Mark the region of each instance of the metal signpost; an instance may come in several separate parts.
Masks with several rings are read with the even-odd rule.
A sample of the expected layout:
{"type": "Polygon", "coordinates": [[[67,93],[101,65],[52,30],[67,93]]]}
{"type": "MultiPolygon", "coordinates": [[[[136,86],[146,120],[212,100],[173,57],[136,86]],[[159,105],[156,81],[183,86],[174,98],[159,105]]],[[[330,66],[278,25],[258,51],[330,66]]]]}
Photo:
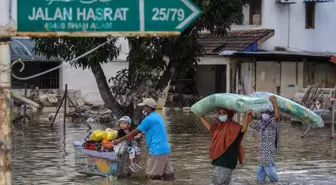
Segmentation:
{"type": "Polygon", "coordinates": [[[11,112],[10,106],[11,94],[11,64],[9,43],[11,37],[21,36],[22,37],[58,37],[62,36],[77,37],[142,36],[171,36],[178,35],[196,19],[202,14],[202,11],[189,0],[82,0],[1,0],[0,13],[0,185],[8,185],[12,184],[11,179],[11,112]]]}

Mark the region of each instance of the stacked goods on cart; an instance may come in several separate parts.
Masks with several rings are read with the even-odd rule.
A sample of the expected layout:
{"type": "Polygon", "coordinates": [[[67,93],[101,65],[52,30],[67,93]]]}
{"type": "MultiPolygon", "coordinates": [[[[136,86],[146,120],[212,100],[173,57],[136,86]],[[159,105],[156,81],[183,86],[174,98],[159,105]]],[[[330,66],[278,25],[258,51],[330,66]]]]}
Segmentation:
{"type": "Polygon", "coordinates": [[[108,128],[105,131],[101,130],[96,130],[89,134],[87,140],[84,141],[84,148],[88,150],[103,151],[112,151],[113,149],[113,145],[112,141],[116,139],[118,135],[117,131],[108,128]]]}

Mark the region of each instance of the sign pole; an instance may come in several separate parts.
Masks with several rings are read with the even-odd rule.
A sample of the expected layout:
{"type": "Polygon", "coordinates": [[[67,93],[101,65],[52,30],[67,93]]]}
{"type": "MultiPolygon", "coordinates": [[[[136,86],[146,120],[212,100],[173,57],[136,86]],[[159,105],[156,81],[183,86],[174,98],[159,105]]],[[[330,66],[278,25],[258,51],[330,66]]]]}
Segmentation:
{"type": "Polygon", "coordinates": [[[11,135],[12,131],[11,126],[11,92],[10,94],[11,88],[11,65],[10,48],[9,44],[10,42],[10,38],[0,38],[0,185],[11,185],[11,135]]]}

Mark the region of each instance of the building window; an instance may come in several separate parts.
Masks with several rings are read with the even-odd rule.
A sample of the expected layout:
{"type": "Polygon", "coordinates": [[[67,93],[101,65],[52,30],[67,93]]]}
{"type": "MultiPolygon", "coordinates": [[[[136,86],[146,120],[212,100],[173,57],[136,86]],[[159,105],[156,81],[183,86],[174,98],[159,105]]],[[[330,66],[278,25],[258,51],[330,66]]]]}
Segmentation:
{"type": "Polygon", "coordinates": [[[249,22],[250,25],[261,25],[261,19],[262,1],[260,0],[249,0],[250,11],[249,22]]]}
{"type": "MultiPolygon", "coordinates": [[[[15,78],[12,78],[12,88],[15,89],[24,89],[26,83],[29,89],[30,88],[34,88],[38,87],[40,89],[59,89],[60,85],[60,69],[58,69],[53,71],[35,78],[26,81],[22,81],[15,78]]],[[[22,66],[18,65],[13,66],[12,72],[16,75],[22,77],[26,77],[34,75],[45,71],[60,65],[62,63],[58,62],[50,62],[46,61],[42,62],[26,61],[24,61],[25,65],[25,69],[21,73],[20,71],[21,67],[22,66]]]]}
{"type": "Polygon", "coordinates": [[[315,7],[316,3],[314,2],[306,2],[305,5],[305,15],[306,19],[305,26],[306,29],[314,29],[315,27],[315,7]]]}

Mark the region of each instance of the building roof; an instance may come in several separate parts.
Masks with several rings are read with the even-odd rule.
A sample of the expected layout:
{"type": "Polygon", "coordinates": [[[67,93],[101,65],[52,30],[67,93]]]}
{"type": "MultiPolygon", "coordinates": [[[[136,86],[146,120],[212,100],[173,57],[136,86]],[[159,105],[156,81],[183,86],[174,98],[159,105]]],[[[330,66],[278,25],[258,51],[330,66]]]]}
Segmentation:
{"type": "Polygon", "coordinates": [[[253,30],[245,30],[233,31],[229,31],[228,34],[221,37],[218,37],[214,35],[210,34],[206,34],[202,35],[199,39],[200,44],[202,44],[204,48],[205,52],[204,54],[207,55],[218,55],[224,51],[256,51],[257,49],[257,45],[260,44],[268,39],[274,35],[274,30],[270,29],[257,29],[253,30]],[[252,46],[254,49],[250,49],[248,48],[252,46]]]}
{"type": "Polygon", "coordinates": [[[282,61],[302,61],[304,58],[308,61],[329,61],[331,56],[334,54],[330,53],[313,52],[303,51],[299,51],[301,52],[295,51],[259,51],[257,52],[243,52],[221,53],[220,55],[228,56],[245,57],[253,57],[258,61],[275,61],[273,60],[282,61]]]}
{"type": "Polygon", "coordinates": [[[11,56],[11,60],[14,61],[18,60],[19,58],[23,61],[29,61],[46,62],[44,61],[53,62],[59,62],[61,61],[56,58],[53,58],[47,59],[45,56],[37,55],[34,50],[35,46],[35,41],[32,40],[28,38],[12,38],[10,45],[11,56]]]}

